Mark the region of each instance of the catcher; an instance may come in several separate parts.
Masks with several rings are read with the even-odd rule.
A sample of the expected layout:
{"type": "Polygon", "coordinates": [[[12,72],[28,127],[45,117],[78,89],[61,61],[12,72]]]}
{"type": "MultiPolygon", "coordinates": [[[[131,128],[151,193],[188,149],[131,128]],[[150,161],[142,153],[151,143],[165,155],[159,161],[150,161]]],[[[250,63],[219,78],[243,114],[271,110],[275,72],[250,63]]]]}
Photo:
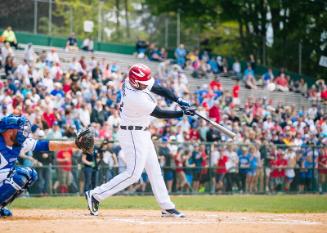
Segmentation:
{"type": "Polygon", "coordinates": [[[20,154],[30,151],[36,152],[39,151],[55,151],[69,149],[69,148],[80,149],[84,151],[84,153],[92,153],[94,145],[94,136],[90,129],[86,129],[79,133],[75,141],[62,141],[36,140],[30,137],[31,128],[30,122],[23,116],[8,115],[10,116],[3,117],[0,121],[0,217],[12,216],[11,211],[5,207],[32,185],[37,179],[37,173],[33,168],[16,166],[16,162],[20,154]]]}

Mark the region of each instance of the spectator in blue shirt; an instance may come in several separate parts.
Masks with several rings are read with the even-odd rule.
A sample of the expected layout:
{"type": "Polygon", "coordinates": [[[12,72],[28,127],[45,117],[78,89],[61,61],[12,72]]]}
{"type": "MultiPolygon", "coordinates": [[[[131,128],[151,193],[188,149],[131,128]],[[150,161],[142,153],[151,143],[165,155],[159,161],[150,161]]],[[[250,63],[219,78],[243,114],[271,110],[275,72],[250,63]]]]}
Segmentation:
{"type": "Polygon", "coordinates": [[[250,166],[250,158],[248,154],[248,149],[245,147],[243,147],[242,150],[239,160],[239,172],[241,183],[241,191],[245,192],[246,190],[246,180],[247,174],[249,170],[250,166]]]}
{"type": "Polygon", "coordinates": [[[245,69],[244,74],[244,81],[247,88],[252,89],[257,89],[255,78],[255,74],[252,68],[251,64],[248,64],[247,69],[245,69]]]}
{"type": "Polygon", "coordinates": [[[271,67],[269,67],[267,71],[267,72],[262,75],[262,80],[265,88],[273,81],[274,77],[274,75],[271,67]]]}
{"type": "Polygon", "coordinates": [[[181,66],[183,69],[185,66],[186,60],[186,56],[187,52],[186,51],[183,44],[179,44],[181,45],[175,50],[175,56],[177,60],[177,64],[181,66]]]}
{"type": "Polygon", "coordinates": [[[210,66],[211,71],[215,74],[219,73],[218,63],[217,62],[213,56],[208,62],[208,63],[210,66]]]}

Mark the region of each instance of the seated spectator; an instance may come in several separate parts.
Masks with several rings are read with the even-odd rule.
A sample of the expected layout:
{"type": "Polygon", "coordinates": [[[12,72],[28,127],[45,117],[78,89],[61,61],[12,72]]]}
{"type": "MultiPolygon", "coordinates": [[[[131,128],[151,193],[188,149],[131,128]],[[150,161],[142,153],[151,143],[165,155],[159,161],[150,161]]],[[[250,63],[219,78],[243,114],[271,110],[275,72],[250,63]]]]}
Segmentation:
{"type": "Polygon", "coordinates": [[[15,34],[12,29],[11,26],[8,26],[6,30],[4,30],[2,35],[4,38],[4,42],[6,42],[10,44],[10,46],[12,46],[16,48],[14,49],[18,49],[18,45],[17,40],[15,34]]]}
{"type": "Polygon", "coordinates": [[[149,56],[148,57],[150,61],[163,61],[163,58],[161,56],[160,51],[156,45],[157,44],[152,43],[149,47],[148,52],[149,56]]]}
{"type": "Polygon", "coordinates": [[[236,106],[240,105],[239,93],[240,89],[239,80],[236,80],[234,85],[232,89],[233,103],[234,106],[236,106]]]}
{"type": "Polygon", "coordinates": [[[219,72],[218,65],[214,57],[210,57],[212,58],[208,61],[208,65],[210,66],[210,71],[215,74],[218,74],[219,72]]]}
{"type": "Polygon", "coordinates": [[[185,66],[186,61],[186,57],[187,53],[184,47],[184,44],[180,44],[178,48],[176,48],[175,53],[175,57],[177,61],[177,64],[182,68],[186,67],[185,66]]]}
{"type": "Polygon", "coordinates": [[[148,47],[148,43],[146,41],[142,40],[139,37],[136,43],[136,50],[137,58],[145,58],[145,55],[148,47]]]}
{"type": "Polygon", "coordinates": [[[60,61],[59,56],[55,48],[51,48],[51,50],[47,52],[46,59],[46,65],[50,67],[54,66],[53,65],[53,64],[58,63],[60,64],[60,61]]]}
{"type": "Polygon", "coordinates": [[[221,92],[223,88],[222,89],[222,84],[220,80],[220,78],[217,74],[211,82],[210,81],[209,87],[212,89],[210,90],[217,91],[221,92]]]}
{"type": "Polygon", "coordinates": [[[34,48],[32,47],[32,43],[29,43],[25,49],[24,55],[24,59],[28,62],[29,65],[32,65],[34,63],[36,56],[35,51],[34,53],[34,48]]]}
{"type": "Polygon", "coordinates": [[[288,82],[286,75],[283,73],[281,73],[280,76],[277,77],[274,81],[274,82],[276,86],[276,90],[279,91],[285,92],[289,91],[288,82]]]}
{"type": "Polygon", "coordinates": [[[66,43],[66,47],[65,50],[68,51],[78,51],[78,47],[77,40],[75,36],[75,33],[71,33],[70,38],[69,36],[66,43]]]}
{"type": "Polygon", "coordinates": [[[9,56],[14,57],[14,53],[9,43],[8,42],[2,47],[1,48],[1,58],[3,65],[5,62],[7,57],[9,56]]]}
{"type": "Polygon", "coordinates": [[[233,73],[237,76],[238,79],[241,79],[242,76],[241,65],[238,59],[236,59],[233,64],[232,69],[233,73]]]}
{"type": "Polygon", "coordinates": [[[262,75],[262,81],[265,89],[268,89],[269,84],[274,80],[274,75],[271,67],[269,67],[267,72],[262,75]]]}
{"type": "Polygon", "coordinates": [[[82,50],[92,52],[94,51],[94,44],[93,40],[87,37],[87,38],[84,39],[82,45],[82,50]]]}
{"type": "Polygon", "coordinates": [[[257,89],[255,77],[255,75],[251,65],[249,63],[247,67],[247,68],[244,72],[244,78],[245,86],[250,89],[257,89]]]}

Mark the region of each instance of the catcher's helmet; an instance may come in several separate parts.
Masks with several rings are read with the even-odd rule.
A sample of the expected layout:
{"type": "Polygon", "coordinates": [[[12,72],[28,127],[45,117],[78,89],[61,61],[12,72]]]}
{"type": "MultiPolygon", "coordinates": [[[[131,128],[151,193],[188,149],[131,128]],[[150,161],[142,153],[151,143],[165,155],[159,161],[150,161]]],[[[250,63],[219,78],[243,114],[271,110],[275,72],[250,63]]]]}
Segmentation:
{"type": "Polygon", "coordinates": [[[17,129],[16,142],[20,145],[22,145],[26,138],[29,137],[29,136],[31,132],[31,125],[27,118],[23,116],[18,116],[11,114],[10,115],[3,117],[0,121],[0,133],[2,133],[9,129],[17,129]]]}
{"type": "Polygon", "coordinates": [[[129,77],[129,81],[131,84],[133,86],[137,88],[139,87],[139,84],[142,84],[147,86],[153,83],[153,79],[151,77],[151,69],[147,66],[143,64],[135,64],[130,68],[128,76],[129,77]]]}

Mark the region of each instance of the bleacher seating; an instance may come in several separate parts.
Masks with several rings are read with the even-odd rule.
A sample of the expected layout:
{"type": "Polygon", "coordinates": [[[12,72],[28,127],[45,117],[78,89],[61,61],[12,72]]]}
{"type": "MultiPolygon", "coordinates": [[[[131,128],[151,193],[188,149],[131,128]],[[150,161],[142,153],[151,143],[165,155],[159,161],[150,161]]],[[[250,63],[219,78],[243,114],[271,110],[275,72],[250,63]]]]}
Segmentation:
{"type": "MultiPolygon", "coordinates": [[[[110,62],[115,62],[123,69],[127,69],[131,64],[142,62],[149,66],[153,71],[157,70],[158,63],[139,59],[133,56],[115,53],[100,52],[96,52],[92,53],[82,51],[74,52],[67,52],[62,48],[57,48],[57,52],[59,56],[62,61],[63,68],[67,68],[69,63],[75,56],[78,60],[81,56],[85,56],[87,60],[93,55],[99,62],[104,58],[110,62]]],[[[301,95],[297,93],[289,92],[285,93],[279,92],[270,92],[266,90],[260,89],[254,90],[246,89],[244,85],[240,82],[241,88],[240,93],[240,97],[241,103],[244,103],[248,96],[257,97],[265,97],[269,99],[273,99],[273,104],[276,105],[279,103],[290,105],[295,105],[297,109],[303,107],[308,108],[309,104],[309,100],[305,98],[301,95]]],[[[189,75],[189,87],[191,91],[195,91],[198,86],[202,87],[204,84],[208,84],[210,81],[210,79],[195,79],[189,75]]],[[[222,77],[221,80],[224,90],[229,90],[230,92],[235,81],[229,76],[225,77],[222,77]]],[[[19,63],[23,60],[24,50],[18,50],[14,52],[18,63],[19,63]]],[[[43,50],[49,51],[52,47],[38,46],[34,46],[35,53],[39,53],[43,50]]]]}

